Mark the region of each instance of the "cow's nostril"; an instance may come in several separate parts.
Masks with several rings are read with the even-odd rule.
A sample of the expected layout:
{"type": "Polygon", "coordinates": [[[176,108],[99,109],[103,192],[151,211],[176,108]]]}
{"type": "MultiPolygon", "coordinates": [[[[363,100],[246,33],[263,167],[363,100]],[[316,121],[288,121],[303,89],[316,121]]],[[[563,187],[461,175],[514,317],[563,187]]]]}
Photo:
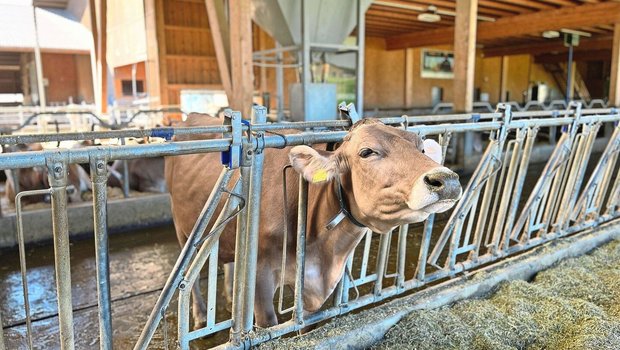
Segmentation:
{"type": "Polygon", "coordinates": [[[424,176],[424,181],[427,186],[431,189],[433,190],[437,190],[441,189],[444,185],[444,184],[440,177],[434,174],[430,175],[428,175],[424,176]]]}

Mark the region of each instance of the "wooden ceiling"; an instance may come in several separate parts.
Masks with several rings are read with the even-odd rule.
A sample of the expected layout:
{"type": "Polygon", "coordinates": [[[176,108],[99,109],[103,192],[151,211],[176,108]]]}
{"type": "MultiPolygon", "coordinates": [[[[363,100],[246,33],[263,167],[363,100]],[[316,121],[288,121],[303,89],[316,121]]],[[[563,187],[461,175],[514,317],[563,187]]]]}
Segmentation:
{"type": "MultiPolygon", "coordinates": [[[[620,23],[620,1],[616,0],[478,0],[478,45],[491,54],[506,54],[506,48],[514,48],[525,54],[530,46],[546,53],[546,45],[556,45],[559,51],[563,51],[561,39],[547,39],[542,37],[542,32],[546,30],[572,29],[590,33],[592,38],[581,38],[582,43],[592,41],[597,43],[596,50],[602,46],[611,48],[611,38],[613,34],[613,23],[620,23]]],[[[366,35],[382,37],[386,39],[388,49],[401,49],[407,47],[420,47],[452,43],[456,0],[374,0],[366,15],[366,35]],[[421,13],[429,11],[428,6],[434,6],[441,17],[439,22],[431,23],[419,21],[417,17],[421,13]]]]}

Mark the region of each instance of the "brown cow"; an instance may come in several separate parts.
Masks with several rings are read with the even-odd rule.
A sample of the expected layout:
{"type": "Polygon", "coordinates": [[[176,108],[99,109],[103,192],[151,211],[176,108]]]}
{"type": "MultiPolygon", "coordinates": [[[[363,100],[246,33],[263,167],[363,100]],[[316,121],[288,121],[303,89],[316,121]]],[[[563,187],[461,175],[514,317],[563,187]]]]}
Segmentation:
{"type": "MultiPolygon", "coordinates": [[[[129,188],[141,192],[150,192],[163,193],[167,192],[166,182],[164,176],[164,157],[155,157],[153,158],[141,158],[128,160],[129,188]]],[[[117,159],[109,168],[110,176],[109,174],[108,186],[113,187],[122,187],[124,162],[117,159]]]]}
{"type": "MultiPolygon", "coordinates": [[[[366,119],[355,124],[336,151],[330,152],[305,146],[290,147],[285,150],[267,149],[265,153],[256,284],[255,311],[256,324],[261,328],[277,324],[273,298],[281,273],[281,254],[285,220],[288,225],[288,266],[285,273],[286,284],[294,286],[298,180],[293,176],[288,176],[286,205],[290,217],[283,218],[283,195],[281,169],[289,163],[310,182],[308,199],[305,285],[303,295],[305,312],[316,312],[330,295],[343,275],[346,260],[369,229],[379,233],[385,233],[402,224],[424,221],[430,214],[449,210],[460,197],[462,191],[457,175],[424,154],[425,150],[437,156],[439,145],[431,140],[423,142],[418,135],[385,125],[376,120],[366,119]],[[338,223],[333,220],[342,210],[337,194],[340,185],[348,215],[338,223]],[[336,223],[332,229],[326,227],[328,223],[336,223]]],[[[171,195],[173,217],[178,238],[183,245],[218,177],[219,154],[202,154],[166,157],[166,178],[171,195]]],[[[234,257],[235,233],[233,224],[227,226],[220,239],[219,258],[222,263],[232,262],[234,257]]],[[[204,324],[206,308],[198,286],[193,286],[194,325],[204,324]]],[[[192,115],[182,126],[221,124],[220,120],[206,116],[192,115]]]]}
{"type": "MultiPolygon", "coordinates": [[[[20,191],[36,190],[49,188],[48,172],[46,167],[36,167],[32,168],[19,169],[19,187],[20,191]]],[[[77,164],[70,164],[68,170],[68,185],[74,187],[73,191],[69,193],[68,200],[75,203],[83,201],[81,195],[82,193],[91,189],[89,176],[81,166],[77,164]]],[[[5,194],[9,202],[14,204],[16,195],[14,181],[12,173],[15,170],[5,170],[6,177],[5,194]]],[[[39,151],[43,149],[40,144],[25,145],[21,144],[14,147],[14,151],[20,152],[35,151],[39,151]]],[[[23,198],[23,203],[34,203],[46,200],[45,196],[28,196],[23,198]]]]}

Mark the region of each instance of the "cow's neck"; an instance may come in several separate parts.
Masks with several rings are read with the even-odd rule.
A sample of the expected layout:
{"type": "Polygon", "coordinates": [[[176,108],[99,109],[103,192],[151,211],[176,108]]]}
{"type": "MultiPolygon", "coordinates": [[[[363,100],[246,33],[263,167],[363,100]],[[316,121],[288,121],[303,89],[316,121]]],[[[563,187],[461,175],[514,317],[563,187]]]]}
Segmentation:
{"type": "MultiPolygon", "coordinates": [[[[328,184],[316,188],[310,202],[313,204],[309,208],[309,222],[316,226],[309,227],[306,249],[306,279],[312,280],[312,283],[306,283],[306,291],[304,297],[307,310],[319,308],[331,293],[342,276],[347,257],[352,253],[368,229],[364,227],[360,227],[351,222],[349,218],[342,219],[332,230],[325,227],[340,210],[340,206],[335,185],[328,184]]],[[[344,199],[348,205],[355,205],[352,196],[350,180],[343,178],[342,182],[344,199]]]]}

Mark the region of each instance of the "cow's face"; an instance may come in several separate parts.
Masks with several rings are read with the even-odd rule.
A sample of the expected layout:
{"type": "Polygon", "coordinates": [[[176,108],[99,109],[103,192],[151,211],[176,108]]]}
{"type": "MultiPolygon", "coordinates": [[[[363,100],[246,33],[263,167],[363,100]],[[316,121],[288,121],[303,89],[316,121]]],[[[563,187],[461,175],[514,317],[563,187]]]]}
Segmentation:
{"type": "Polygon", "coordinates": [[[318,151],[306,146],[297,146],[292,148],[289,155],[293,167],[311,183],[330,181],[339,177],[345,190],[353,215],[366,226],[376,232],[382,233],[402,224],[424,221],[430,214],[447,211],[461,196],[462,191],[457,174],[439,164],[441,160],[441,148],[435,141],[429,140],[422,141],[418,135],[385,125],[376,120],[364,119],[353,126],[340,148],[333,152],[318,151]]]}

